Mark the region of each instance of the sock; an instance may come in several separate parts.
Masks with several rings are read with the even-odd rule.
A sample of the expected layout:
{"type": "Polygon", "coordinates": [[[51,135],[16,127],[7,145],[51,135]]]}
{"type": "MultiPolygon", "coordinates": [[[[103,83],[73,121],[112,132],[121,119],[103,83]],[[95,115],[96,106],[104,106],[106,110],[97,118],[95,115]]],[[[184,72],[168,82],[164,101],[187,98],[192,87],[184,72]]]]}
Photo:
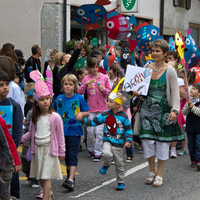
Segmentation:
{"type": "Polygon", "coordinates": [[[70,174],[70,170],[67,169],[67,180],[69,178],[70,174]]]}
{"type": "Polygon", "coordinates": [[[172,152],[173,151],[176,151],[176,147],[171,147],[172,152]]]}
{"type": "Polygon", "coordinates": [[[69,181],[74,182],[73,180],[69,179],[68,178],[69,181]]]}

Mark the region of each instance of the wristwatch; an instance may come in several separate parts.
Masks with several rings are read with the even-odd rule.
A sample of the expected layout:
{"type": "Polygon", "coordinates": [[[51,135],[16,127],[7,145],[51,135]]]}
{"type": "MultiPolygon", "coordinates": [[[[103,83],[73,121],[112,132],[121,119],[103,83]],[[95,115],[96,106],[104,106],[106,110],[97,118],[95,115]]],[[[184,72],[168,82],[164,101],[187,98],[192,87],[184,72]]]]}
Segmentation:
{"type": "Polygon", "coordinates": [[[178,116],[178,111],[173,109],[172,112],[175,112],[176,116],[178,116]]]}

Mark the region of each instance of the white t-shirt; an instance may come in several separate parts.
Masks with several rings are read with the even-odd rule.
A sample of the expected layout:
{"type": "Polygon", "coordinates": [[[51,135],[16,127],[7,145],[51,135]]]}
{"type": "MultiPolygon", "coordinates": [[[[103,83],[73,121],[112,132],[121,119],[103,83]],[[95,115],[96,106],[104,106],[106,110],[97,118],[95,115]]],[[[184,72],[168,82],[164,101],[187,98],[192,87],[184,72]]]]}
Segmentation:
{"type": "Polygon", "coordinates": [[[184,80],[180,78],[178,78],[178,83],[179,87],[182,86],[184,86],[184,80]]]}

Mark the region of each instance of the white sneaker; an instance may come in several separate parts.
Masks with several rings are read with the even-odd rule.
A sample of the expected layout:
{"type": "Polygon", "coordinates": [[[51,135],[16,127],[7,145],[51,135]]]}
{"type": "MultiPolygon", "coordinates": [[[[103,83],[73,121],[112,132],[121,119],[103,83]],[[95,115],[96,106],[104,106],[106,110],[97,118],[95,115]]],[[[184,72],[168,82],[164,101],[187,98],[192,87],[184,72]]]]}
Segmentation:
{"type": "Polygon", "coordinates": [[[172,150],[170,152],[170,158],[177,158],[177,154],[176,151],[172,150]]]}

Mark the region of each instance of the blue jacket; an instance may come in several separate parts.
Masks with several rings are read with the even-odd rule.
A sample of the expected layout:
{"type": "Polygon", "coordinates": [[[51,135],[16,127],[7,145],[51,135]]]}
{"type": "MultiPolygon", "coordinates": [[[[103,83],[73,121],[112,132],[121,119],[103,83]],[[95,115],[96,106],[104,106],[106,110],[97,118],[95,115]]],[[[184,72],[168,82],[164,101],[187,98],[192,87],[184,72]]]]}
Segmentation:
{"type": "Polygon", "coordinates": [[[128,118],[128,117],[124,111],[120,111],[116,113],[113,113],[112,109],[107,111],[103,112],[93,119],[90,119],[92,120],[86,118],[82,119],[82,123],[88,126],[97,126],[103,123],[104,123],[104,132],[103,141],[111,143],[112,146],[119,147],[123,147],[125,143],[126,142],[127,142],[131,143],[133,134],[131,124],[129,119],[128,118]]]}

